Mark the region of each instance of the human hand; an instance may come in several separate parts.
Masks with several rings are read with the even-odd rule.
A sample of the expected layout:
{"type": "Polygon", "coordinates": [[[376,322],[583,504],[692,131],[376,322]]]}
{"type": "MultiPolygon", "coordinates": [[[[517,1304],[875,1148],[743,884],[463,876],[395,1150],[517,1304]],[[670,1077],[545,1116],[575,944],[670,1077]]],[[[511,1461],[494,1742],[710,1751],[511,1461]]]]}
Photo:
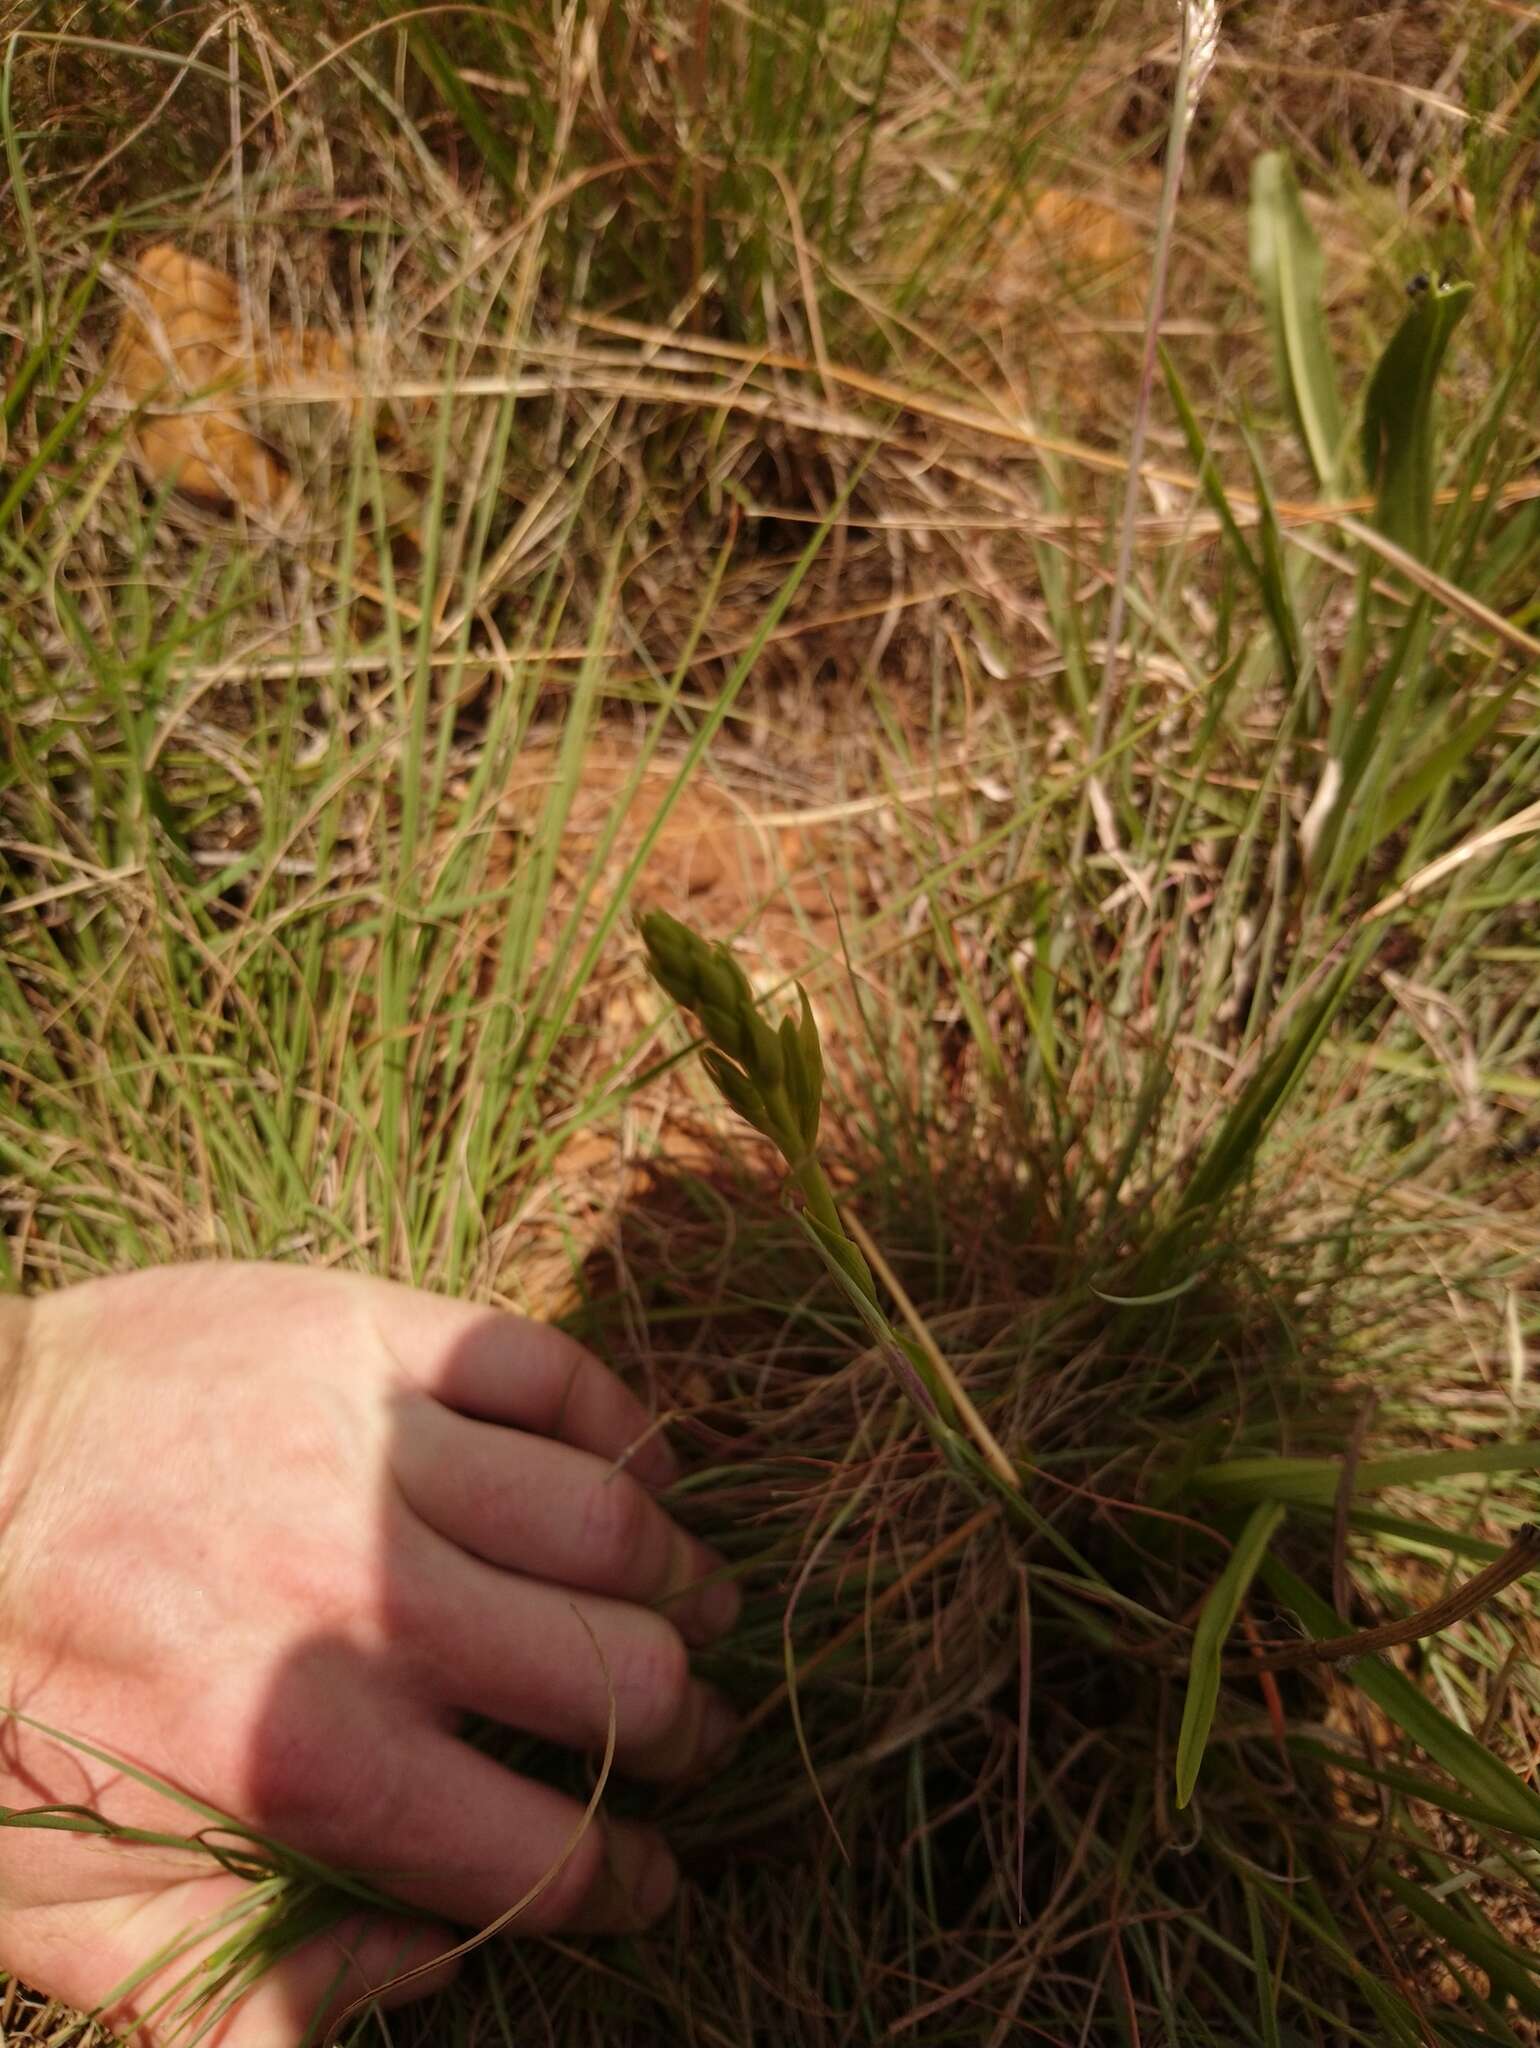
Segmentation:
{"type": "MultiPolygon", "coordinates": [[[[381,1281],[283,1266],[221,1263],[154,1269],[0,1307],[0,1705],[29,1718],[0,1721],[0,1806],[84,1806],[120,1825],[190,1834],[201,1820],[151,1787],[30,1725],[66,1731],[285,1844],[443,1919],[485,1926],[555,1870],[516,1928],[609,1931],[645,1924],[668,1906],[677,1874],[660,1835],[632,1823],[589,1826],[572,1800],[499,1766],[456,1737],[468,1711],[579,1749],[602,1751],[614,1702],[617,1769],[665,1780],[709,1767],[733,1739],[728,1707],[689,1673],[688,1652],[731,1626],[738,1604],[714,1554],[675,1526],[651,1496],[675,1466],[639,1402],[579,1346],[549,1327],[381,1281]]],[[[202,1940],[125,1997],[115,1989],[152,1955],[233,1905],[246,1883],[203,1853],[0,1827],[0,1963],[43,1991],[103,2015],[142,2048],[173,2037],[151,2009],[222,1936],[202,1940]]],[[[313,2020],[453,1945],[448,1930],[405,1917],[362,1915],[292,1953],[206,2038],[221,2048],[292,2048],[313,2020]]],[[[414,1998],[448,1978],[443,1966],[409,1986],[414,1998]]]]}

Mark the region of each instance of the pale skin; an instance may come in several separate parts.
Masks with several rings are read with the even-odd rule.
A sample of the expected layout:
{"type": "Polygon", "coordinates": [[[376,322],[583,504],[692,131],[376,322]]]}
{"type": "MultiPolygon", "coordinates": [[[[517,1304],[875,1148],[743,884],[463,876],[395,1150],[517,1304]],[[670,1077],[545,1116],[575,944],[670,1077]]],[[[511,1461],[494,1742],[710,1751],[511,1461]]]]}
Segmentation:
{"type": "MultiPolygon", "coordinates": [[[[614,1709],[616,1771],[668,1782],[711,1770],[734,1739],[727,1704],[692,1674],[688,1654],[731,1628],[739,1600],[716,1555],[680,1529],[657,1501],[676,1460],[640,1402],[592,1357],[552,1328],[381,1281],[266,1264],[164,1267],[0,1304],[0,1704],[133,1763],[247,1824],[436,1918],[363,1914],[287,1958],[209,2038],[221,2048],[293,2048],[310,2024],[495,1919],[549,1876],[514,1930],[610,1932],[644,1925],[668,1909],[678,1876],[663,1837],[636,1824],[582,1824],[582,1807],[472,1749],[456,1732],[471,1713],[599,1757],[614,1709]]],[[[0,1827],[0,1965],[66,2003],[103,2013],[138,2048],[162,2048],[173,2028],[146,2015],[190,1959],[115,2003],[114,1989],[156,1951],[229,1907],[245,1881],[193,1853],[0,1827]]],[[[11,1717],[0,1721],[0,1807],[86,1806],[122,1825],[190,1834],[201,1824],[183,1806],[11,1717]]],[[[448,1981],[448,1965],[411,1983],[414,1998],[448,1981]]]]}

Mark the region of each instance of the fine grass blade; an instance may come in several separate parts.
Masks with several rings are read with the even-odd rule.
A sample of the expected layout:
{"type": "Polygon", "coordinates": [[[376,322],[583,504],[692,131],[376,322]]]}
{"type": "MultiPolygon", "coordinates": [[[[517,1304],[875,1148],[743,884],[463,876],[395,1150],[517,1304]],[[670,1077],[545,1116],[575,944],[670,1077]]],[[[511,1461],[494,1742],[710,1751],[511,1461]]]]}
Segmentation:
{"type": "Polygon", "coordinates": [[[1249,1881],[1244,1881],[1248,1933],[1257,1985],[1259,2036],[1264,2048],[1283,2048],[1277,2010],[1274,1968],[1256,1889],[1249,1881]]]}
{"type": "Polygon", "coordinates": [[[1180,1219],[1192,1217],[1223,1198],[1247,1172],[1268,1129],[1304,1075],[1361,967],[1361,946],[1338,967],[1312,1002],[1302,1006],[1289,1033],[1262,1063],[1225,1118],[1194,1171],[1178,1212],[1180,1219]]]}
{"type": "Polygon", "coordinates": [[[1429,554],[1434,476],[1434,401],[1437,376],[1451,337],[1470,306],[1475,287],[1464,281],[1420,289],[1412,306],[1387,345],[1371,377],[1365,401],[1361,445],[1364,469],[1376,496],[1375,522],[1391,540],[1424,560],[1429,554]]]}
{"type": "Polygon", "coordinates": [[[1241,1604],[1271,1540],[1287,1510],[1275,1503],[1256,1506],[1208,1599],[1195,1632],[1176,1760],[1176,1801],[1178,1808],[1188,1805],[1197,1780],[1218,1699],[1222,1650],[1241,1604]]]}
{"type": "Polygon", "coordinates": [[[1306,216],[1288,155],[1269,151],[1253,165],[1249,221],[1251,269],[1264,305],[1279,378],[1304,447],[1322,488],[1334,496],[1343,495],[1343,414],[1322,306],[1322,259],[1319,244],[1306,216]]]}
{"type": "MultiPolygon", "coordinates": [[[[1285,580],[1281,577],[1277,546],[1266,547],[1261,561],[1252,551],[1234,515],[1221,478],[1200,425],[1170,356],[1162,349],[1161,358],[1169,392],[1205,494],[1220,523],[1222,532],[1234,559],[1256,589],[1266,612],[1290,695],[1297,681],[1299,665],[1299,635],[1285,580]]],[[[1269,500],[1262,498],[1263,519],[1271,529],[1270,538],[1276,535],[1276,516],[1269,500]]]]}
{"type": "Polygon", "coordinates": [[[515,154],[488,119],[476,97],[462,79],[459,67],[453,62],[428,28],[413,21],[410,32],[413,52],[480,155],[488,171],[511,198],[519,191],[519,166],[515,154]]]}

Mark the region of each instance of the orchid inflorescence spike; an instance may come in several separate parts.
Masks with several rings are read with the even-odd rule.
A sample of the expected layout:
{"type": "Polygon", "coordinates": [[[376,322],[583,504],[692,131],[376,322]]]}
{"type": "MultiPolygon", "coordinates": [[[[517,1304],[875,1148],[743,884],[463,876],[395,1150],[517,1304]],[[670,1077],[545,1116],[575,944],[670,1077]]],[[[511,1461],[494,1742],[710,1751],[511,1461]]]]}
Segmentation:
{"type": "Polygon", "coordinates": [[[641,917],[640,929],[653,975],[665,992],[699,1021],[707,1042],[702,1061],[719,1091],[732,1108],[779,1149],[803,1193],[808,1221],[847,1275],[874,1302],[877,1296],[862,1253],[844,1230],[816,1150],[823,1090],[823,1062],[817,1027],[805,991],[798,985],[800,1012],[773,1029],[761,1015],[748,977],[726,946],[707,941],[665,912],[655,911],[641,917]]]}
{"type": "MultiPolygon", "coordinates": [[[[666,913],[654,911],[639,920],[652,974],[666,993],[699,1021],[707,1042],[701,1056],[707,1071],[730,1107],[778,1148],[804,1198],[803,1222],[830,1267],[837,1272],[874,1339],[950,1463],[971,1477],[976,1472],[1022,1509],[1018,1475],[940,1351],[893,1326],[882,1306],[866,1256],[844,1225],[817,1153],[824,1073],[818,1030],[805,992],[798,983],[799,1015],[772,1028],[761,1014],[748,977],[725,945],[709,942],[666,913]]],[[[898,1282],[884,1267],[888,1286],[903,1301],[898,1282]]]]}

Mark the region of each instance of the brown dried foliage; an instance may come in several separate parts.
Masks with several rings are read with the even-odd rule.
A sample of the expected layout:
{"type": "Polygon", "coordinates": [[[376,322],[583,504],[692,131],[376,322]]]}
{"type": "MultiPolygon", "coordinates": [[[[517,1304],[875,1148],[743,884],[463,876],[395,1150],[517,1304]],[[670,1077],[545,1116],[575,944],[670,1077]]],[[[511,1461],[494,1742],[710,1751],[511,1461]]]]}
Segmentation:
{"type": "Polygon", "coordinates": [[[158,243],[141,254],[115,342],[111,368],[121,393],[136,406],[178,408],[137,417],[132,443],[141,468],[153,484],[174,483],[182,492],[205,502],[269,514],[278,508],[290,483],[288,466],[247,423],[246,412],[254,398],[306,386],[327,389],[357,405],[355,351],[338,337],[316,329],[273,328],[264,342],[255,337],[236,283],[228,274],[172,245],[158,243]]]}

